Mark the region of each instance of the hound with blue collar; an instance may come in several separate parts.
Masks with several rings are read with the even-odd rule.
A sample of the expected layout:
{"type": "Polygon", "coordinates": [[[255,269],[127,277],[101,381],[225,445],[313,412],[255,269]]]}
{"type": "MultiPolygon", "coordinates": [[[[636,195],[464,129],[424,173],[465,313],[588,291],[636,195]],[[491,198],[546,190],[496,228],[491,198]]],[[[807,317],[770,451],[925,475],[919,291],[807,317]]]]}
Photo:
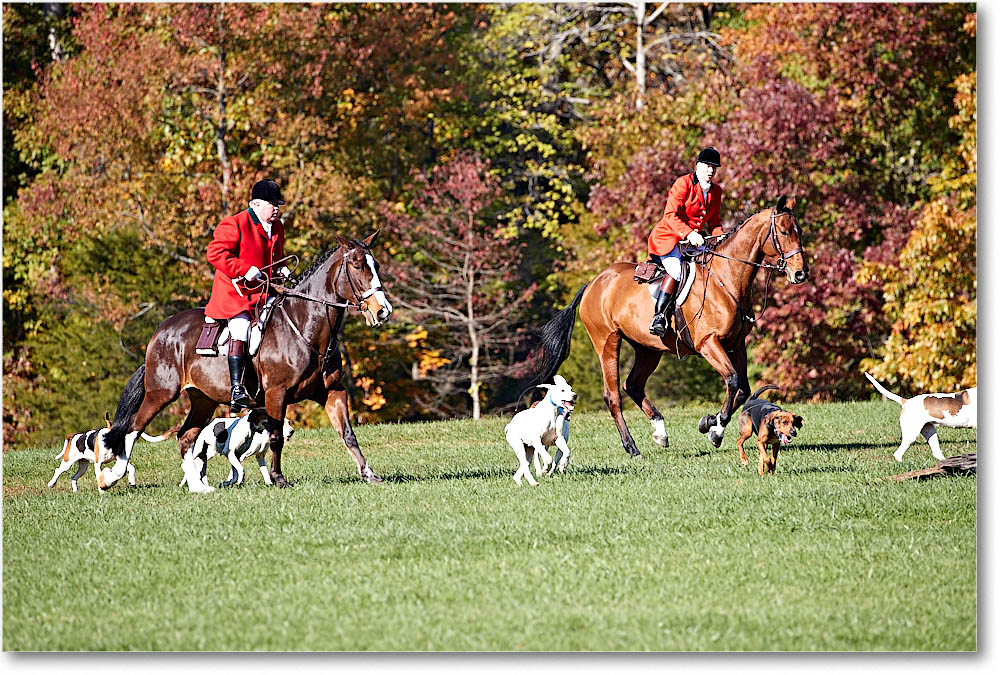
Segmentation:
{"type": "Polygon", "coordinates": [[[512,478],[520,486],[523,476],[531,486],[539,485],[530,472],[530,462],[534,460],[536,473],[540,476],[550,474],[557,468],[563,473],[571,457],[568,445],[569,429],[569,418],[575,406],[577,395],[562,376],[555,375],[555,384],[543,384],[537,386],[548,390],[545,398],[530,408],[516,414],[505,428],[506,440],[513,449],[519,461],[519,467],[512,478]],[[552,446],[557,448],[554,459],[545,449],[552,446]]]}

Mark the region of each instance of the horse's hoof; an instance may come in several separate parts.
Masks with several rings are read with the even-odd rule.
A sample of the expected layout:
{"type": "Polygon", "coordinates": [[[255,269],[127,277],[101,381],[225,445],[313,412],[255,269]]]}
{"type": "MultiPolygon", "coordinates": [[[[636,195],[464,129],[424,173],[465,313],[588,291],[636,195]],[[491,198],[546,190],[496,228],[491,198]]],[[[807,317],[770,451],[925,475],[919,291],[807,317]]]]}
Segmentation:
{"type": "Polygon", "coordinates": [[[660,436],[661,435],[654,435],[653,438],[654,442],[662,447],[667,448],[669,447],[669,440],[668,436],[664,435],[660,436]]]}
{"type": "Polygon", "coordinates": [[[708,432],[711,427],[714,426],[715,422],[714,416],[710,415],[706,415],[699,421],[698,428],[699,432],[704,434],[708,432]]]}
{"type": "Polygon", "coordinates": [[[284,488],[291,487],[291,485],[285,478],[281,473],[276,475],[272,475],[272,479],[273,485],[279,488],[284,488]]]}
{"type": "Polygon", "coordinates": [[[385,482],[382,478],[373,472],[369,471],[368,473],[362,476],[365,481],[370,484],[379,484],[385,482]]]}

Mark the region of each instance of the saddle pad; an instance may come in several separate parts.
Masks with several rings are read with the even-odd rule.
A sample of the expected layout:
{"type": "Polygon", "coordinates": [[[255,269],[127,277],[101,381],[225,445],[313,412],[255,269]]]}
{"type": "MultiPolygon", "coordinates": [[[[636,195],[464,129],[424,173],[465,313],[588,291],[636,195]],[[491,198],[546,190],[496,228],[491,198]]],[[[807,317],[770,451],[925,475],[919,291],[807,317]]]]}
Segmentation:
{"type": "MultiPolygon", "coordinates": [[[[695,267],[696,263],[692,260],[688,260],[686,265],[682,265],[682,277],[680,287],[677,293],[675,301],[675,307],[680,308],[686,300],[695,279],[695,267]]],[[[659,284],[650,284],[648,287],[651,298],[655,301],[659,293],[659,284]]]]}

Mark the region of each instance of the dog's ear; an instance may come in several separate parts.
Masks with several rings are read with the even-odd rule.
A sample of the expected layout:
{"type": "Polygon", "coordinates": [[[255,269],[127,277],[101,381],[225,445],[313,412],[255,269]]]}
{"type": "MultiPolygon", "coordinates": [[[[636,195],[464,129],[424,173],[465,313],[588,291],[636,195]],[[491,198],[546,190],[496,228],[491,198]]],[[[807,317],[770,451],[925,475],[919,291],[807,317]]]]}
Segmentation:
{"type": "Polygon", "coordinates": [[[541,388],[547,390],[551,389],[554,385],[553,385],[545,383],[543,384],[536,385],[537,388],[541,388]]]}
{"type": "Polygon", "coordinates": [[[802,417],[798,415],[793,415],[793,426],[796,428],[801,429],[804,421],[802,417]]]}
{"type": "Polygon", "coordinates": [[[554,377],[554,381],[555,385],[560,386],[568,386],[567,382],[563,376],[557,374],[554,377]]]}

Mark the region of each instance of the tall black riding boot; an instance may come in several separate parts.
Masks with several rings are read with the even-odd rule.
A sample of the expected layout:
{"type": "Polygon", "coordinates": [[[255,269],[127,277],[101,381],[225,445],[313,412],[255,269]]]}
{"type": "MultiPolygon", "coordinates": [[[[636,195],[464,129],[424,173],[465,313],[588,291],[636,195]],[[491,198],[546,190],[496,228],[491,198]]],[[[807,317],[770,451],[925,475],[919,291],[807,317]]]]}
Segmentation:
{"type": "Polygon", "coordinates": [[[231,386],[231,413],[237,413],[249,406],[250,400],[243,383],[243,378],[245,367],[246,342],[231,339],[229,349],[228,358],[231,386]]]}
{"type": "Polygon", "coordinates": [[[662,282],[661,281],[660,293],[657,298],[655,306],[654,313],[650,328],[650,333],[657,336],[662,336],[666,331],[670,314],[672,314],[674,305],[674,295],[677,289],[678,281],[666,273],[662,282]]]}

